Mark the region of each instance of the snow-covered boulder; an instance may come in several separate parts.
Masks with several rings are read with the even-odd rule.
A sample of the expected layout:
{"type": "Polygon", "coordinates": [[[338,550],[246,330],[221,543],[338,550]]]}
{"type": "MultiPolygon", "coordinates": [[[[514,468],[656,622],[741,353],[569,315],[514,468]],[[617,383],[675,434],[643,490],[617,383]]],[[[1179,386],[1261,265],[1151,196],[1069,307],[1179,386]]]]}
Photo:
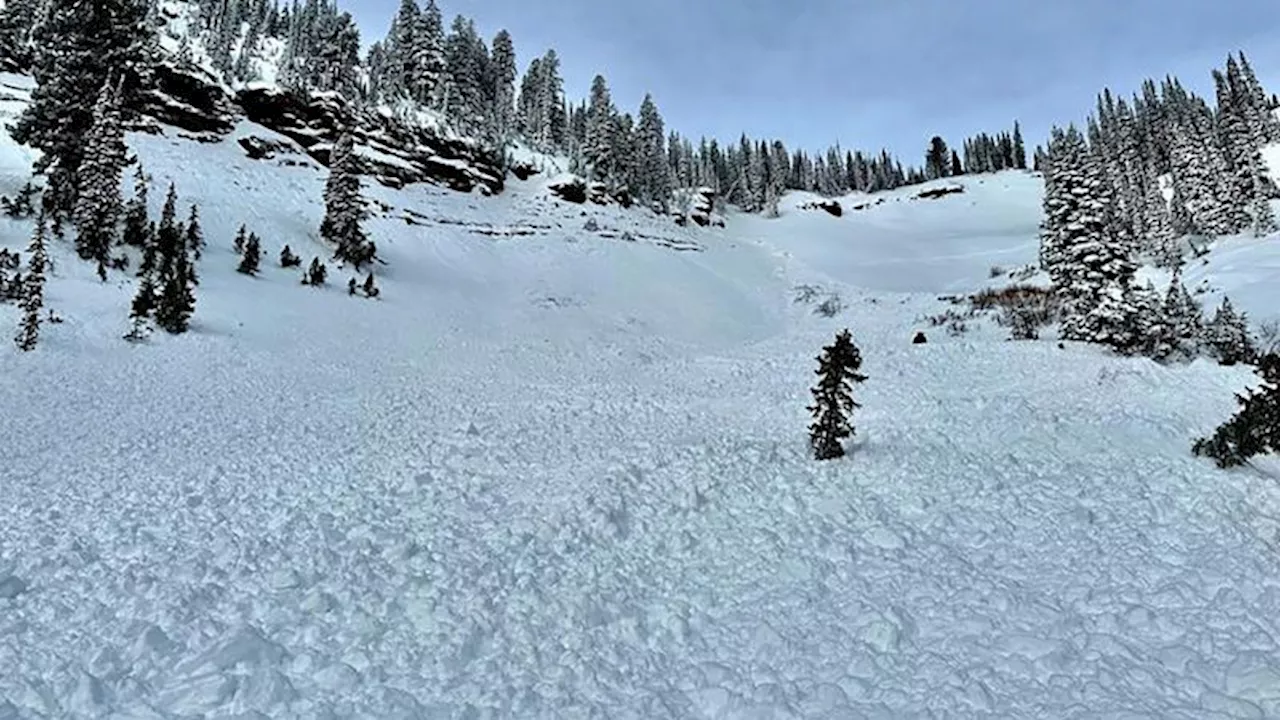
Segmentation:
{"type": "Polygon", "coordinates": [[[960,194],[965,192],[965,186],[958,184],[952,185],[943,185],[922,190],[914,196],[917,199],[937,199],[950,194],[960,194]]]}

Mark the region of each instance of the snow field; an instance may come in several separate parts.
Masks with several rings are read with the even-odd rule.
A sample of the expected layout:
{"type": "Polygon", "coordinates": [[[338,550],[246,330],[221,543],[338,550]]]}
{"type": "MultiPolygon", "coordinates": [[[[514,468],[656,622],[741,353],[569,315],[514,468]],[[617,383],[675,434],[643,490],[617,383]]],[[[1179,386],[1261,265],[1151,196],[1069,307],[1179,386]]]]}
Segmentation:
{"type": "MultiPolygon", "coordinates": [[[[644,214],[548,201],[537,177],[496,198],[367,187],[386,206],[368,226],[387,259],[379,301],[347,297],[338,271],[325,289],[306,288],[274,262],[285,241],[307,262],[315,254],[322,172],[242,158],[233,140],[207,146],[164,137],[130,137],[156,182],[155,211],[169,178],[200,205],[207,241],[193,332],[136,347],[122,341],[132,282],[101,283],[61,247],[47,298],[67,322],[49,327],[36,353],[0,352],[0,436],[5,442],[0,532],[0,717],[543,718],[1262,718],[1280,715],[1276,465],[1227,474],[1189,455],[1190,441],[1227,417],[1250,372],[1201,362],[1174,368],[1049,341],[1012,344],[990,326],[955,339],[928,327],[929,344],[909,344],[922,316],[943,310],[935,295],[985,286],[991,265],[1035,262],[1036,179],[1000,173],[942,200],[895,200],[838,218],[785,206],[781,220],[734,217],[726,231],[685,230],[644,214]],[[805,407],[817,350],[848,325],[866,361],[851,457],[822,464],[807,459],[805,407]],[[260,278],[237,275],[230,241],[241,221],[263,236],[269,259],[260,278]],[[791,298],[800,282],[840,293],[847,310],[827,320],[791,298]],[[583,230],[586,218],[641,238],[633,243],[583,230]],[[662,240],[697,245],[701,251],[674,252],[662,240]]],[[[0,142],[0,192],[12,192],[26,162],[0,142]]],[[[24,247],[30,224],[1,220],[0,244],[24,247]]]]}

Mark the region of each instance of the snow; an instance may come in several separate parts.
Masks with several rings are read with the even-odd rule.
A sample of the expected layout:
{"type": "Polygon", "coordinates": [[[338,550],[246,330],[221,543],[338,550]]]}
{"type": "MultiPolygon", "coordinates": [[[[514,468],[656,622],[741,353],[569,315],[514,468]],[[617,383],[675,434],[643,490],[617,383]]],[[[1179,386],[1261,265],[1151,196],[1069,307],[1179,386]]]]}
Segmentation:
{"type": "MultiPolygon", "coordinates": [[[[781,219],[732,215],[725,230],[681,228],[647,211],[562,203],[525,182],[492,199],[415,185],[398,192],[366,182],[366,194],[385,205],[367,225],[385,259],[378,301],[347,297],[344,271],[316,290],[271,262],[258,279],[237,275],[231,241],[241,221],[262,236],[272,261],[286,241],[305,259],[329,253],[317,240],[323,172],[247,159],[231,139],[208,145],[163,135],[128,138],[160,188],[174,180],[183,202],[199,201],[207,239],[192,333],[123,343],[132,281],[117,275],[105,285],[60,242],[47,298],[65,322],[47,327],[35,353],[0,347],[5,502],[0,531],[0,717],[545,718],[1223,718],[1280,716],[1280,505],[1275,462],[1228,474],[1189,454],[1190,441],[1228,417],[1249,370],[1199,363],[1169,367],[1052,341],[1011,343],[990,323],[953,338],[919,320],[946,307],[936,295],[988,287],[991,267],[1034,264],[1040,180],[1024,172],[965,177],[965,193],[915,201],[913,189],[844,199],[844,217],[796,209],[804,195],[784,197],[781,219]],[[808,460],[805,431],[814,354],[847,325],[866,358],[851,456],[828,464],[808,460]],[[847,310],[827,319],[791,298],[801,282],[841,295],[847,310]],[[583,229],[587,218],[612,231],[699,245],[687,254],[583,229]],[[530,233],[494,238],[485,230],[519,228],[530,233]]],[[[31,159],[0,136],[0,194],[16,190],[31,159]]],[[[31,223],[0,219],[0,247],[24,247],[31,223]]],[[[1241,288],[1227,268],[1228,241],[1211,281],[1241,288]]],[[[0,324],[12,327],[17,311],[2,305],[0,324]]],[[[1250,256],[1252,278],[1271,272],[1250,256]]]]}

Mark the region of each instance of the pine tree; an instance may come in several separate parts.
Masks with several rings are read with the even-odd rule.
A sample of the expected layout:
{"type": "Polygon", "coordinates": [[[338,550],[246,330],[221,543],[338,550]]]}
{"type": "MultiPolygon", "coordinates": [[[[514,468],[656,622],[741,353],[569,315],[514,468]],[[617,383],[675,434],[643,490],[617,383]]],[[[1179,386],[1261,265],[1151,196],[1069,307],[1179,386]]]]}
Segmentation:
{"type": "Polygon", "coordinates": [[[234,252],[238,255],[243,255],[248,239],[248,233],[247,226],[242,224],[239,229],[233,241],[233,246],[234,252]]]}
{"type": "Polygon", "coordinates": [[[417,69],[417,79],[411,88],[418,101],[425,104],[434,101],[442,84],[445,70],[444,33],[441,13],[435,0],[427,0],[418,18],[418,25],[415,33],[413,52],[417,69]]]}
{"type": "Polygon", "coordinates": [[[19,303],[22,314],[22,319],[15,341],[19,349],[23,351],[34,350],[38,342],[44,296],[45,276],[48,265],[48,257],[45,239],[46,227],[45,213],[40,212],[28,249],[29,256],[27,274],[23,277],[22,292],[19,303]]]}
{"type": "Polygon", "coordinates": [[[1204,325],[1202,312],[1198,304],[1191,296],[1182,281],[1180,270],[1175,269],[1163,302],[1163,316],[1167,325],[1169,352],[1166,356],[1181,359],[1190,359],[1199,355],[1204,337],[1204,325]]]}
{"type": "Polygon", "coordinates": [[[307,271],[304,275],[302,284],[317,287],[325,285],[327,278],[327,267],[320,261],[318,257],[314,257],[307,271]]]}
{"type": "Polygon", "coordinates": [[[1015,120],[1013,131],[1012,144],[1013,142],[1014,168],[1026,170],[1027,166],[1026,152],[1023,138],[1021,132],[1019,123],[1015,120]]]}
{"type": "Polygon", "coordinates": [[[380,295],[380,289],[375,285],[374,276],[371,271],[362,285],[362,289],[366,297],[371,298],[375,298],[380,295]]]}
{"type": "MultiPolygon", "coordinates": [[[[672,190],[669,169],[665,159],[666,153],[665,144],[666,138],[663,121],[651,96],[646,94],[640,108],[636,132],[637,152],[637,163],[640,196],[647,206],[657,205],[662,212],[666,213],[672,190]]],[[[764,207],[765,180],[761,176],[757,181],[759,200],[757,207],[764,207]]],[[[764,153],[757,153],[758,162],[763,170],[764,153]]]]}
{"type": "Polygon", "coordinates": [[[324,191],[325,213],[320,230],[321,236],[336,246],[334,258],[351,265],[358,270],[375,260],[376,249],[361,227],[364,211],[360,180],[355,168],[354,141],[350,132],[344,132],[334,147],[331,155],[330,174],[324,191]]]}
{"type": "Polygon", "coordinates": [[[497,138],[504,147],[514,130],[515,98],[515,84],[517,73],[516,57],[513,42],[509,33],[505,29],[498,32],[493,40],[491,53],[492,61],[493,84],[492,93],[494,106],[492,111],[497,138]]]}
{"type": "Polygon", "coordinates": [[[149,244],[148,193],[149,180],[140,162],[135,173],[134,196],[127,205],[124,212],[124,227],[121,240],[124,244],[140,248],[144,248],[149,244]]]}
{"type": "Polygon", "coordinates": [[[183,227],[176,220],[177,193],[175,187],[171,183],[156,234],[157,274],[158,296],[155,305],[155,319],[158,326],[172,334],[181,334],[189,328],[189,319],[194,311],[195,299],[192,287],[194,277],[183,227]]]}
{"type": "Polygon", "coordinates": [[[1221,469],[1244,465],[1249,459],[1259,454],[1275,452],[1280,448],[1280,356],[1269,352],[1261,358],[1256,372],[1262,379],[1260,386],[1244,395],[1237,394],[1236,398],[1240,408],[1237,414],[1217,429],[1211,437],[1198,439],[1192,449],[1194,455],[1212,458],[1221,469]]]}
{"type": "Polygon", "coordinates": [[[926,169],[925,167],[926,176],[930,179],[945,177],[950,169],[950,151],[945,141],[940,136],[934,136],[931,140],[925,159],[926,169]]]}
{"type": "Polygon", "coordinates": [[[613,133],[616,113],[612,103],[605,78],[601,75],[596,75],[592,82],[588,107],[586,114],[586,141],[583,151],[583,157],[592,169],[593,177],[598,180],[607,180],[615,175],[613,152],[615,148],[613,133]]]}
{"type": "Polygon", "coordinates": [[[823,348],[823,353],[817,359],[819,366],[815,372],[819,379],[817,385],[811,389],[814,402],[808,409],[812,413],[814,421],[810,426],[810,444],[816,460],[826,460],[845,456],[845,450],[841,441],[854,435],[855,429],[851,422],[852,411],[860,406],[852,397],[852,383],[862,383],[868,378],[859,372],[862,360],[859,349],[853,344],[850,332],[846,329],[836,335],[834,344],[823,348]]]}
{"type": "Polygon", "coordinates": [[[294,254],[289,245],[286,244],[282,250],[280,256],[280,263],[281,267],[286,268],[300,266],[301,262],[301,258],[295,254],[294,254]]]}
{"type": "Polygon", "coordinates": [[[1248,330],[1247,319],[1244,313],[1237,313],[1228,298],[1224,298],[1212,320],[1205,329],[1206,339],[1220,363],[1224,365],[1252,362],[1258,354],[1248,330]]]}
{"type": "Polygon", "coordinates": [[[255,276],[258,272],[262,253],[260,240],[256,233],[251,233],[248,237],[241,260],[237,268],[237,272],[251,276],[255,276]]]}
{"type": "Polygon", "coordinates": [[[86,102],[85,88],[102,89],[112,73],[116,73],[124,97],[138,84],[138,75],[147,72],[150,61],[148,54],[153,45],[147,21],[148,8],[146,0],[102,0],[88,1],[52,0],[33,32],[33,45],[37,50],[32,73],[37,83],[30,102],[11,129],[12,140],[42,151],[33,168],[47,177],[44,203],[55,230],[74,213],[81,169],[93,120],[93,102],[86,102]]]}
{"type": "Polygon", "coordinates": [[[200,224],[198,207],[192,203],[189,210],[188,220],[185,227],[185,245],[193,260],[197,261],[201,259],[203,250],[206,244],[200,224]]]}
{"type": "Polygon", "coordinates": [[[34,60],[33,34],[44,0],[8,0],[6,4],[0,8],[0,70],[22,72],[28,70],[34,60]]]}
{"type": "Polygon", "coordinates": [[[97,261],[99,276],[105,281],[111,248],[117,242],[119,217],[124,213],[120,187],[120,176],[125,164],[127,149],[124,143],[119,107],[120,98],[118,84],[110,77],[100,90],[93,112],[93,123],[85,140],[73,216],[77,230],[76,241],[77,252],[82,259],[97,261]]]}

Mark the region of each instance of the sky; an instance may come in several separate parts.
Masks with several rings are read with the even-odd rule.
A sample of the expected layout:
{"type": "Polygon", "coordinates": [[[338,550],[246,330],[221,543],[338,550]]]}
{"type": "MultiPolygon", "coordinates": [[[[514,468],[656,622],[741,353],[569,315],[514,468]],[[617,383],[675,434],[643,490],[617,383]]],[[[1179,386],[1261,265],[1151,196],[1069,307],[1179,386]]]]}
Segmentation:
{"type": "MultiPolygon", "coordinates": [[[[669,128],[696,139],[703,135],[732,140],[744,132],[753,137],[784,140],[788,146],[819,150],[837,142],[844,148],[878,151],[882,147],[917,165],[931,136],[939,134],[955,145],[976,132],[999,132],[1020,121],[1029,146],[1043,141],[1052,125],[1083,120],[1103,86],[1130,95],[1145,77],[1178,76],[1187,87],[1212,97],[1211,69],[1224,63],[1227,52],[1243,49],[1269,92],[1280,92],[1280,1],[1268,0],[642,0],[437,0],[447,25],[455,14],[469,16],[487,38],[505,27],[513,36],[521,69],[551,46],[559,53],[569,99],[585,98],[593,75],[604,74],[618,107],[635,112],[646,92],[652,93],[669,128]]],[[[338,0],[359,21],[366,43],[384,36],[400,0],[338,0]]]]}

